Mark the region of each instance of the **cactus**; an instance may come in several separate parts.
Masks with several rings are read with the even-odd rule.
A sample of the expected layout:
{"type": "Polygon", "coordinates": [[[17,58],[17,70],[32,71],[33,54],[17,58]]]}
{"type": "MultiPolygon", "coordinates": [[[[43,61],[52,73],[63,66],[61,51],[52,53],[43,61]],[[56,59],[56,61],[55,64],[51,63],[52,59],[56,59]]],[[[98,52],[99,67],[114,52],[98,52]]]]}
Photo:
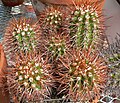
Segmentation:
{"type": "Polygon", "coordinates": [[[68,91],[68,95],[64,96],[70,99],[72,101],[78,101],[85,102],[93,100],[96,98],[99,98],[100,94],[103,90],[107,79],[107,67],[104,62],[103,58],[99,57],[99,54],[96,52],[91,52],[91,51],[90,47],[88,50],[84,50],[76,49],[77,50],[73,49],[70,53],[68,53],[62,58],[59,60],[63,63],[63,68],[67,67],[66,68],[68,72],[65,72],[65,73],[62,78],[64,78],[62,84],[58,89],[58,91],[62,92],[64,91],[68,91]]]}
{"type": "Polygon", "coordinates": [[[48,6],[47,8],[40,13],[39,19],[41,26],[43,29],[43,30],[51,32],[54,31],[59,31],[59,28],[60,30],[63,25],[64,16],[64,12],[63,12],[61,7],[54,7],[48,6]]]}
{"type": "Polygon", "coordinates": [[[100,35],[103,31],[103,19],[102,14],[100,8],[100,4],[98,2],[92,3],[92,2],[88,0],[85,0],[81,2],[80,1],[75,4],[75,7],[72,7],[70,10],[71,13],[69,17],[68,15],[67,21],[68,19],[69,23],[70,34],[74,40],[73,40],[76,45],[81,47],[83,48],[87,48],[91,46],[95,46],[94,43],[95,45],[98,41],[99,38],[100,40],[100,35]]]}
{"type": "Polygon", "coordinates": [[[16,62],[15,69],[11,70],[7,75],[7,79],[8,89],[9,89],[12,96],[14,95],[17,96],[18,100],[23,102],[28,101],[34,101],[39,99],[42,100],[45,98],[48,98],[48,90],[51,90],[49,89],[50,79],[52,77],[48,77],[50,76],[49,72],[51,67],[49,63],[48,65],[47,59],[44,60],[41,56],[39,53],[39,55],[34,53],[30,54],[26,54],[26,56],[23,56],[25,55],[21,53],[21,55],[17,56],[16,55],[17,60],[16,62]]]}
{"type": "Polygon", "coordinates": [[[15,51],[15,52],[21,50],[27,52],[25,51],[30,51],[35,49],[37,45],[38,39],[40,33],[38,29],[39,29],[39,25],[35,24],[31,24],[31,20],[30,22],[31,19],[21,18],[20,19],[16,20],[18,19],[14,19],[11,21],[10,22],[7,29],[6,28],[6,32],[4,36],[4,41],[6,49],[7,50],[11,50],[12,52],[15,51]]]}
{"type": "Polygon", "coordinates": [[[108,94],[113,95],[113,94],[117,96],[120,96],[119,92],[120,94],[120,50],[119,52],[120,46],[120,37],[119,33],[117,37],[116,35],[116,40],[113,44],[109,44],[108,47],[108,48],[102,50],[102,54],[105,59],[107,64],[109,68],[109,76],[106,89],[105,93],[108,94]]]}
{"type": "Polygon", "coordinates": [[[66,52],[67,49],[70,48],[69,36],[68,35],[64,35],[57,33],[59,34],[53,33],[52,33],[50,37],[46,38],[46,40],[43,40],[43,44],[45,44],[45,48],[46,48],[48,53],[50,54],[50,59],[52,56],[53,59],[58,58],[61,56],[63,56],[66,52]]]}
{"type": "Polygon", "coordinates": [[[39,44],[39,38],[40,34],[39,25],[35,23],[32,23],[30,20],[32,19],[21,18],[19,19],[14,19],[10,21],[6,30],[6,32],[3,39],[3,42],[5,50],[5,54],[6,54],[9,61],[8,62],[9,65],[11,65],[10,61],[12,61],[16,58],[14,58],[14,53],[17,53],[15,52],[19,53],[19,51],[30,52],[35,50],[39,47],[36,46],[39,44]]]}

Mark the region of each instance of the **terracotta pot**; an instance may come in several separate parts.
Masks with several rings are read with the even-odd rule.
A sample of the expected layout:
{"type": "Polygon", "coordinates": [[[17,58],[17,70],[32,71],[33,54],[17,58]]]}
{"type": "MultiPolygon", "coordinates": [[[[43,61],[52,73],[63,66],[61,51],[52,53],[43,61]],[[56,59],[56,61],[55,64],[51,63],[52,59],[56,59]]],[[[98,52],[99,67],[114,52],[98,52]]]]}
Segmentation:
{"type": "MultiPolygon", "coordinates": [[[[73,1],[75,1],[75,0],[31,0],[32,3],[35,11],[38,16],[39,14],[47,5],[51,4],[51,5],[65,5],[65,6],[70,4],[73,4],[73,1]]],[[[103,3],[101,3],[101,10],[102,9],[105,2],[105,0],[92,0],[92,2],[96,2],[98,1],[103,3]]],[[[81,1],[83,1],[81,0],[81,1]]],[[[77,0],[76,0],[77,1],[77,0]]]]}
{"type": "Polygon", "coordinates": [[[21,4],[25,1],[23,0],[1,0],[5,6],[16,6],[21,4]]]}
{"type": "Polygon", "coordinates": [[[9,94],[8,90],[7,92],[5,88],[8,88],[4,85],[6,84],[5,81],[6,83],[6,79],[5,75],[7,71],[6,67],[7,69],[7,63],[3,49],[2,45],[0,43],[0,103],[9,103],[10,101],[9,94]],[[4,86],[5,86],[5,87],[4,88],[4,86]]]}

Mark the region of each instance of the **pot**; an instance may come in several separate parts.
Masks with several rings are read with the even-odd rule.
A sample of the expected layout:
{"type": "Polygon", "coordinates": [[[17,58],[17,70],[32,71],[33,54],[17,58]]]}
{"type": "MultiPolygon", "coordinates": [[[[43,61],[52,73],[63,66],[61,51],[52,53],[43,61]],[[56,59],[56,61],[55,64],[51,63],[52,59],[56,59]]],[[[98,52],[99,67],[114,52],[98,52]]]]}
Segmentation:
{"type": "Polygon", "coordinates": [[[9,103],[10,102],[9,92],[8,91],[7,92],[5,88],[7,88],[5,85],[7,81],[6,80],[5,74],[6,74],[7,70],[6,68],[7,68],[7,61],[6,61],[5,54],[4,54],[4,51],[2,45],[0,44],[0,103],[9,103]],[[4,86],[6,87],[4,88],[4,86]]]}
{"type": "MultiPolygon", "coordinates": [[[[78,1],[76,0],[31,0],[32,3],[37,16],[38,16],[41,11],[48,5],[54,5],[58,6],[62,5],[63,7],[63,5],[66,6],[74,3],[72,2],[74,1],[78,1]]],[[[92,0],[92,2],[98,2],[96,1],[102,2],[101,4],[101,8],[102,10],[105,0],[92,0]]],[[[82,1],[83,0],[81,0],[81,1],[82,1]]]]}
{"type": "Polygon", "coordinates": [[[1,0],[5,6],[10,6],[11,7],[19,5],[23,3],[25,1],[23,0],[1,0]]]}

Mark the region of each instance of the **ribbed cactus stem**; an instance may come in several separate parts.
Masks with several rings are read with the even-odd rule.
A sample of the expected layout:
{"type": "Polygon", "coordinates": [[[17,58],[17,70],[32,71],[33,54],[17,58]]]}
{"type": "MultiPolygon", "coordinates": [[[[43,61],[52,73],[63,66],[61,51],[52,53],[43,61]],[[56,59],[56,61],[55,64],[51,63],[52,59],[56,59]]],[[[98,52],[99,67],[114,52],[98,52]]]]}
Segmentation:
{"type": "Polygon", "coordinates": [[[44,76],[43,70],[40,64],[41,63],[35,63],[34,61],[30,61],[26,64],[24,64],[24,63],[19,66],[18,65],[18,70],[16,72],[16,80],[18,80],[18,83],[21,85],[23,85],[27,88],[32,88],[30,89],[29,90],[33,89],[37,90],[41,90],[42,88],[41,84],[40,83],[40,79],[45,77],[44,76]]]}
{"type": "Polygon", "coordinates": [[[99,96],[100,92],[102,92],[101,86],[102,88],[106,82],[107,78],[107,66],[104,62],[103,58],[99,57],[99,54],[96,52],[92,52],[92,49],[90,48],[88,49],[74,49],[68,53],[67,51],[65,56],[64,54],[64,57],[60,59],[61,61],[68,71],[63,75],[64,81],[62,86],[63,86],[61,91],[64,91],[64,88],[67,92],[67,88],[65,87],[69,87],[68,89],[69,93],[68,95],[70,99],[78,101],[79,99],[82,102],[86,102],[90,100],[94,100],[95,97],[99,96]]]}
{"type": "Polygon", "coordinates": [[[39,100],[37,99],[43,100],[44,96],[46,99],[48,95],[49,97],[49,93],[47,92],[51,92],[46,90],[51,88],[49,88],[49,81],[52,85],[50,78],[49,72],[50,68],[50,64],[48,64],[47,59],[43,59],[41,55],[37,53],[33,52],[33,53],[24,55],[24,53],[20,53],[19,56],[16,56],[17,60],[16,59],[15,69],[10,71],[7,75],[7,81],[8,89],[10,90],[11,96],[16,95],[19,101],[22,102],[28,101],[39,100]],[[22,97],[22,101],[21,99],[22,97]]]}
{"type": "Polygon", "coordinates": [[[48,24],[53,25],[59,26],[59,23],[62,19],[62,13],[60,13],[60,11],[55,10],[55,11],[48,13],[47,12],[46,23],[50,23],[48,24]]]}
{"type": "Polygon", "coordinates": [[[62,56],[65,52],[66,48],[65,45],[65,40],[62,40],[52,37],[52,40],[48,43],[50,43],[49,50],[51,52],[52,52],[53,57],[57,57],[62,56]]]}
{"type": "Polygon", "coordinates": [[[23,25],[16,25],[18,26],[14,29],[13,34],[13,36],[16,42],[17,40],[18,44],[18,48],[24,51],[29,51],[34,49],[36,45],[36,40],[35,42],[36,37],[35,39],[35,33],[32,27],[28,24],[23,23],[23,25]]]}
{"type": "Polygon", "coordinates": [[[76,39],[75,41],[77,45],[77,46],[81,46],[83,48],[87,48],[91,45],[93,45],[96,41],[97,37],[98,39],[99,31],[99,19],[97,11],[96,11],[89,6],[87,7],[89,8],[84,9],[86,8],[82,7],[76,8],[76,10],[72,12],[72,19],[70,23],[71,26],[70,27],[71,33],[69,33],[73,36],[76,35],[76,39]],[[75,27],[77,28],[76,32],[73,32],[75,27]]]}
{"type": "Polygon", "coordinates": [[[40,13],[40,19],[39,20],[41,25],[43,29],[43,30],[50,31],[58,31],[62,25],[63,18],[64,16],[63,17],[63,12],[62,12],[60,7],[56,8],[52,6],[48,6],[44,11],[40,13]]]}
{"type": "Polygon", "coordinates": [[[32,21],[29,21],[32,19],[21,17],[23,18],[15,19],[11,20],[8,27],[7,26],[6,32],[4,36],[4,42],[3,40],[6,50],[5,48],[6,53],[8,49],[9,50],[13,53],[17,51],[20,51],[21,50],[25,52],[28,52],[37,48],[35,47],[37,46],[40,33],[41,32],[37,29],[39,29],[39,25],[35,24],[37,23],[32,23],[32,21]]]}

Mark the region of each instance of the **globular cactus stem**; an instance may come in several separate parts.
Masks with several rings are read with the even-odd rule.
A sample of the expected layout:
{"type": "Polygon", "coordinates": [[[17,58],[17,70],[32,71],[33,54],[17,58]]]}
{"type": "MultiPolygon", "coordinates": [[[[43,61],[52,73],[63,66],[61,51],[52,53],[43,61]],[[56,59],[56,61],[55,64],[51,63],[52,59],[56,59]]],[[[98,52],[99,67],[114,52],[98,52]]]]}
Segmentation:
{"type": "Polygon", "coordinates": [[[43,11],[40,13],[39,20],[41,25],[44,31],[45,30],[50,32],[54,31],[57,31],[58,32],[61,28],[63,26],[64,14],[64,13],[61,7],[48,6],[48,8],[47,8],[43,11]]]}
{"type": "MultiPolygon", "coordinates": [[[[84,49],[85,50],[75,49],[77,50],[73,49],[70,53],[68,53],[62,58],[60,60],[64,66],[63,68],[65,68],[69,71],[64,73],[63,78],[64,78],[62,84],[58,89],[58,91],[63,92],[68,91],[68,95],[65,95],[65,97],[67,97],[72,101],[76,101],[85,102],[87,103],[89,100],[89,102],[93,100],[97,97],[99,100],[100,94],[103,90],[102,90],[105,85],[107,78],[107,65],[105,65],[103,58],[99,57],[99,54],[96,52],[91,52],[91,51],[90,47],[88,50],[84,49]]],[[[61,84],[61,81],[60,82],[61,84]]]]}
{"type": "Polygon", "coordinates": [[[52,33],[51,36],[46,39],[45,42],[43,41],[45,44],[45,48],[47,48],[47,52],[49,53],[51,57],[49,58],[53,57],[52,58],[56,59],[54,58],[58,58],[64,55],[65,54],[67,49],[70,48],[70,44],[69,37],[68,35],[62,35],[61,33],[59,34],[60,33],[55,34],[57,33],[52,33]]]}
{"type": "Polygon", "coordinates": [[[50,90],[50,88],[49,86],[51,85],[50,80],[50,73],[49,75],[50,67],[51,67],[49,63],[47,63],[47,59],[44,60],[41,56],[39,53],[39,55],[34,53],[30,54],[26,54],[26,56],[23,55],[25,54],[20,53],[22,54],[16,57],[17,59],[15,67],[15,69],[10,72],[7,76],[7,81],[8,89],[10,90],[11,96],[16,95],[16,96],[18,99],[18,100],[23,102],[26,101],[34,101],[40,99],[42,101],[44,100],[42,99],[48,98],[50,90]]]}
{"type": "Polygon", "coordinates": [[[21,50],[25,51],[29,51],[34,49],[36,48],[38,37],[37,39],[38,35],[36,34],[41,33],[37,30],[39,29],[39,25],[33,24],[32,25],[30,20],[32,19],[20,18],[20,19],[16,20],[18,19],[14,19],[9,23],[9,27],[6,30],[6,32],[4,36],[4,41],[6,46],[8,46],[7,49],[8,50],[12,48],[13,48],[13,50],[17,51],[21,50]]]}
{"type": "MultiPolygon", "coordinates": [[[[15,52],[19,53],[19,51],[28,52],[34,51],[34,50],[38,49],[39,40],[40,34],[39,25],[35,23],[32,22],[31,19],[28,19],[23,17],[23,18],[16,19],[12,19],[9,23],[4,36],[3,38],[4,38],[3,42],[5,50],[5,52],[8,58],[10,58],[7,60],[11,61],[15,59],[14,57],[14,53],[17,53],[15,52]]],[[[9,61],[8,64],[10,64],[9,61]]]]}

